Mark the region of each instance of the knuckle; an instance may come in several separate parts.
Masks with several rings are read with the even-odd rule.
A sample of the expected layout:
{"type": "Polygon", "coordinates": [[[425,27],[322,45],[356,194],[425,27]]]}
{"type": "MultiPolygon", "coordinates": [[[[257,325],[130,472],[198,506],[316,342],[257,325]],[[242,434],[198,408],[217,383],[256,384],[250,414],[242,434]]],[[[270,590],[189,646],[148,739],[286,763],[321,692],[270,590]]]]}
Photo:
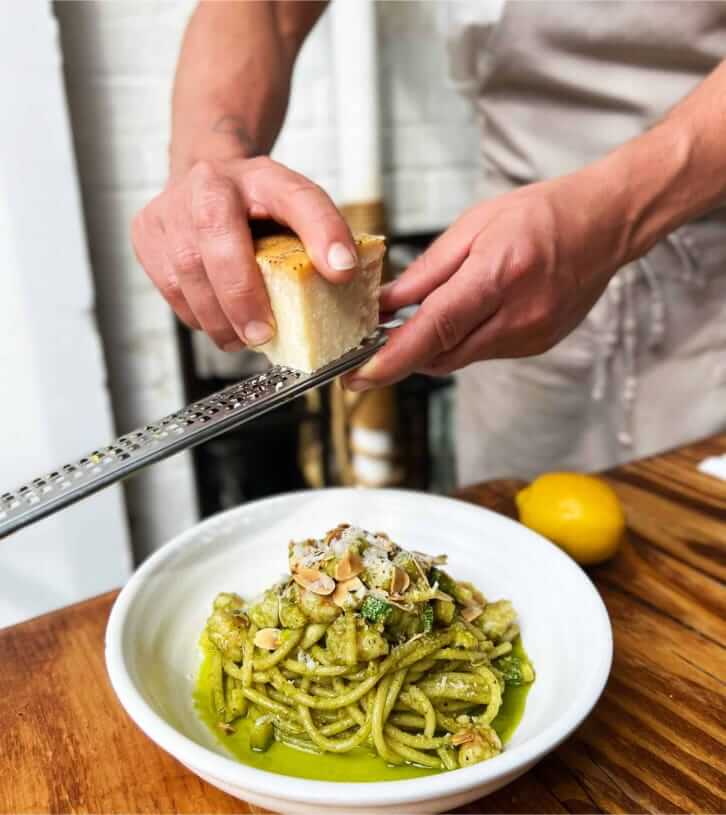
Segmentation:
{"type": "Polygon", "coordinates": [[[308,179],[303,179],[301,180],[296,180],[289,185],[288,192],[289,195],[297,198],[306,198],[315,197],[326,196],[321,187],[308,179]]]}
{"type": "Polygon", "coordinates": [[[447,307],[439,307],[426,310],[437,337],[441,351],[449,351],[459,343],[459,333],[456,323],[447,307]]]}
{"type": "Polygon", "coordinates": [[[218,182],[205,185],[200,194],[199,198],[192,211],[192,218],[195,229],[199,231],[213,236],[226,234],[229,230],[235,216],[236,203],[234,194],[229,185],[218,182]]]}
{"type": "Polygon", "coordinates": [[[183,245],[174,247],[171,256],[171,263],[179,276],[189,278],[194,278],[204,275],[204,269],[201,254],[197,248],[189,245],[183,245]]]}
{"type": "Polygon", "coordinates": [[[217,175],[217,171],[213,162],[207,159],[203,159],[197,161],[192,167],[188,176],[196,181],[208,181],[215,178],[217,175]]]}
{"type": "Polygon", "coordinates": [[[535,241],[527,237],[519,239],[512,247],[506,262],[506,268],[509,276],[515,279],[520,279],[526,277],[539,267],[540,263],[540,251],[535,241]]]}
{"type": "Polygon", "coordinates": [[[171,303],[175,304],[185,301],[177,278],[173,277],[167,277],[158,284],[158,289],[164,298],[171,303]]]}
{"type": "Polygon", "coordinates": [[[257,287],[250,281],[241,279],[228,283],[224,286],[222,294],[225,300],[231,303],[240,303],[255,298],[258,292],[257,287]]]}

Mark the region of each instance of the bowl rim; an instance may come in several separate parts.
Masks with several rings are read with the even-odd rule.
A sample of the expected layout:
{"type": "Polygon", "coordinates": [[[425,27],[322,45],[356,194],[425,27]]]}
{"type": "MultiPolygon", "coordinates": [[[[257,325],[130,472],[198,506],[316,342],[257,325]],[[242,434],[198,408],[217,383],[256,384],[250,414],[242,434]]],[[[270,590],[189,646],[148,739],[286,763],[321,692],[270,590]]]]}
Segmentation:
{"type": "Polygon", "coordinates": [[[410,804],[458,794],[526,769],[561,744],[584,720],[600,698],[610,673],[613,655],[612,627],[604,602],[588,575],[565,553],[547,539],[500,513],[454,498],[403,489],[345,487],[293,491],[252,501],[210,516],[171,539],[145,561],[134,573],[116,598],[108,620],[105,637],[105,660],[110,682],[122,707],[139,728],[157,745],[193,770],[227,785],[266,797],[303,803],[351,806],[353,800],[358,807],[410,804]],[[420,779],[362,782],[321,781],[294,777],[252,767],[202,746],[167,723],[144,699],[127,670],[123,650],[124,628],[135,599],[145,583],[147,576],[166,560],[196,541],[201,530],[217,524],[224,519],[262,506],[283,503],[292,497],[313,496],[323,493],[348,493],[363,489],[370,494],[393,494],[441,504],[456,504],[457,512],[488,513],[504,523],[516,526],[518,532],[537,537],[542,545],[550,547],[552,556],[561,560],[563,569],[571,571],[575,581],[584,581],[584,591],[590,591],[596,637],[600,650],[588,684],[579,686],[577,694],[564,716],[549,724],[535,737],[502,753],[493,759],[469,767],[425,777],[425,785],[420,779]]]}

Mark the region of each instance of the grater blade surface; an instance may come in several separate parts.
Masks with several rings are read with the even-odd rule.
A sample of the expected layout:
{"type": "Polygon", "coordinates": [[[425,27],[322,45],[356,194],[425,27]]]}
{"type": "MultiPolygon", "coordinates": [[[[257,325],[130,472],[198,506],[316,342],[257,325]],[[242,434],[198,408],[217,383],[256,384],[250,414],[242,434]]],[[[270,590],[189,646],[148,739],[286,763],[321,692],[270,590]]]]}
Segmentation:
{"type": "Polygon", "coordinates": [[[156,422],[120,436],[115,441],[53,471],[0,495],[0,539],[118,481],[151,464],[199,444],[253,419],[290,401],[307,391],[325,384],[339,376],[360,366],[386,343],[386,325],[380,328],[359,346],[318,370],[308,373],[281,366],[275,366],[208,396],[156,422]]]}

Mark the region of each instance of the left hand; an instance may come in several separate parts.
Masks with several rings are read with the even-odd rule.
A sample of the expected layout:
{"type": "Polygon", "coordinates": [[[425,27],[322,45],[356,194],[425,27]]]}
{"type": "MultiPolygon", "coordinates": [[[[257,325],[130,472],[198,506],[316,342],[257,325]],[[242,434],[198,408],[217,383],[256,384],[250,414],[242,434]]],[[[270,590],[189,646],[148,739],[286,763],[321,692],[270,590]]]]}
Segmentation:
{"type": "Polygon", "coordinates": [[[619,266],[626,260],[626,215],[614,206],[619,194],[597,175],[583,171],[557,179],[530,185],[485,202],[465,212],[401,277],[381,292],[381,310],[388,313],[408,305],[421,304],[419,311],[402,327],[392,331],[387,345],[371,360],[347,378],[346,387],[355,391],[393,383],[416,371],[441,376],[480,360],[540,354],[555,345],[583,320],[619,266]]]}

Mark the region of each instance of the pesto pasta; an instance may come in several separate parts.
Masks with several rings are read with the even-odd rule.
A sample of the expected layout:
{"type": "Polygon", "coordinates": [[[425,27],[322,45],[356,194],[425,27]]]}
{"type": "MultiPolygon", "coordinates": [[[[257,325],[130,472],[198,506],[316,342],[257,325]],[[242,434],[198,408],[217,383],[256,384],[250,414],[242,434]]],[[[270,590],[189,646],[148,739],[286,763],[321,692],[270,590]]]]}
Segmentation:
{"type": "Polygon", "coordinates": [[[492,723],[501,707],[505,686],[527,684],[535,680],[532,663],[511,651],[519,632],[515,612],[509,600],[488,601],[471,583],[454,580],[442,567],[447,559],[403,549],[382,532],[374,534],[342,523],[322,538],[289,543],[289,575],[249,603],[234,593],[219,593],[200,639],[210,667],[210,704],[221,727],[231,733],[240,718],[248,719],[250,748],[265,752],[275,740],[311,752],[343,753],[365,747],[392,765],[409,763],[435,769],[454,769],[494,757],[503,749],[492,723]]]}

